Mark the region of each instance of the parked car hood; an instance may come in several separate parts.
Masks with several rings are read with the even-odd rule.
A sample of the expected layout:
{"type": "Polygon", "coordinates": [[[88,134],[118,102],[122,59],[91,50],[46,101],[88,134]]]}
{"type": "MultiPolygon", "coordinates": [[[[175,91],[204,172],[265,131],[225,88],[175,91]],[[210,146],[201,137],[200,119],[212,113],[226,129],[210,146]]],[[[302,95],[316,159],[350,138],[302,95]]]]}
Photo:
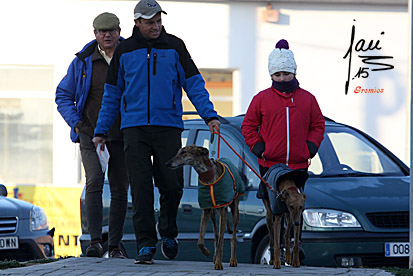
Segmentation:
{"type": "Polygon", "coordinates": [[[30,211],[33,206],[31,203],[17,199],[0,196],[0,204],[1,216],[9,216],[18,217],[21,219],[26,219],[30,218],[30,211]]]}
{"type": "Polygon", "coordinates": [[[345,211],[355,215],[362,225],[366,228],[363,222],[366,213],[395,212],[409,212],[409,194],[410,176],[402,177],[345,177],[323,178],[310,178],[307,182],[305,188],[305,193],[307,197],[305,208],[314,208],[331,209],[345,211]]]}

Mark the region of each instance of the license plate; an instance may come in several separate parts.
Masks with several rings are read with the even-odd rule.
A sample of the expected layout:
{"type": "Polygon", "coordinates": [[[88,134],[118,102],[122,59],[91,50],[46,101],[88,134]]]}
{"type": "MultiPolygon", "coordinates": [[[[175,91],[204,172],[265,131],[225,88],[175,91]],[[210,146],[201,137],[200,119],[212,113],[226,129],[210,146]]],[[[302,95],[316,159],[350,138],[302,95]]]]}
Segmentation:
{"type": "Polygon", "coordinates": [[[394,243],[385,243],[385,256],[388,257],[409,257],[410,253],[410,244],[407,242],[398,242],[394,243]]]}
{"type": "Polygon", "coordinates": [[[19,248],[18,237],[0,237],[0,250],[13,249],[17,249],[19,248]]]}

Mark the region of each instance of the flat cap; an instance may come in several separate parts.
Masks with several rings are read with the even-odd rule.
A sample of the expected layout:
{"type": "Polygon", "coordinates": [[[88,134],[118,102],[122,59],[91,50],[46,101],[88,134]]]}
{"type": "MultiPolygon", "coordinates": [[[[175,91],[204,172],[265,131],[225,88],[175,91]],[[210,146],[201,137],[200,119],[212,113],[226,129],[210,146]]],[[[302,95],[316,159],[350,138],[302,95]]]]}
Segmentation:
{"type": "Polygon", "coordinates": [[[95,30],[112,30],[118,28],[119,28],[120,22],[118,17],[114,14],[106,12],[104,12],[96,17],[93,22],[93,26],[95,30]]]}

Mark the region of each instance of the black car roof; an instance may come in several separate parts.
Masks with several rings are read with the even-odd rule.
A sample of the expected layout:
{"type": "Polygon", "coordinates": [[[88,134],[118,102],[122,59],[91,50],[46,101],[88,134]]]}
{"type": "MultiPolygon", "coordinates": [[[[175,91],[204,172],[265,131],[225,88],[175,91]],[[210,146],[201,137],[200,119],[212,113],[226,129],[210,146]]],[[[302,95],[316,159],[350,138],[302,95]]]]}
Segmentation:
{"type": "MultiPolygon", "coordinates": [[[[242,124],[245,114],[241,114],[233,117],[224,117],[218,116],[221,123],[224,124],[230,124],[240,128],[242,124]]],[[[326,126],[327,125],[340,125],[333,120],[325,116],[324,117],[326,126]]],[[[197,115],[197,113],[195,112],[185,112],[184,115],[197,115]]],[[[185,122],[194,121],[201,121],[201,119],[189,119],[184,121],[187,121],[185,122]]]]}

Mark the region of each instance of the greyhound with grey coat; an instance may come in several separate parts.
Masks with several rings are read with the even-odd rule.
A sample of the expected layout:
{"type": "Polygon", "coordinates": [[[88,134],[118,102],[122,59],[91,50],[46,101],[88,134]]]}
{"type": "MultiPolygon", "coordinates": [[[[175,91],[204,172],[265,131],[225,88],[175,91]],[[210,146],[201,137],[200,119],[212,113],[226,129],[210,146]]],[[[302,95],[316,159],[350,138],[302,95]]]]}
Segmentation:
{"type": "Polygon", "coordinates": [[[222,260],[224,233],[226,223],[229,233],[231,233],[229,224],[228,211],[229,206],[231,210],[233,228],[231,242],[231,251],[230,266],[233,267],[237,266],[236,249],[236,238],[237,228],[239,221],[239,205],[240,197],[245,191],[245,184],[242,180],[235,165],[228,158],[222,158],[218,160],[210,159],[208,149],[194,145],[191,145],[181,148],[176,155],[169,161],[165,164],[171,168],[177,168],[184,165],[191,165],[199,175],[198,192],[198,200],[199,204],[202,209],[198,246],[204,255],[209,256],[210,252],[205,246],[204,239],[209,219],[212,219],[214,238],[215,251],[213,260],[215,270],[223,270],[222,260]],[[219,229],[217,229],[216,218],[216,209],[220,215],[219,224],[219,229]]]}

